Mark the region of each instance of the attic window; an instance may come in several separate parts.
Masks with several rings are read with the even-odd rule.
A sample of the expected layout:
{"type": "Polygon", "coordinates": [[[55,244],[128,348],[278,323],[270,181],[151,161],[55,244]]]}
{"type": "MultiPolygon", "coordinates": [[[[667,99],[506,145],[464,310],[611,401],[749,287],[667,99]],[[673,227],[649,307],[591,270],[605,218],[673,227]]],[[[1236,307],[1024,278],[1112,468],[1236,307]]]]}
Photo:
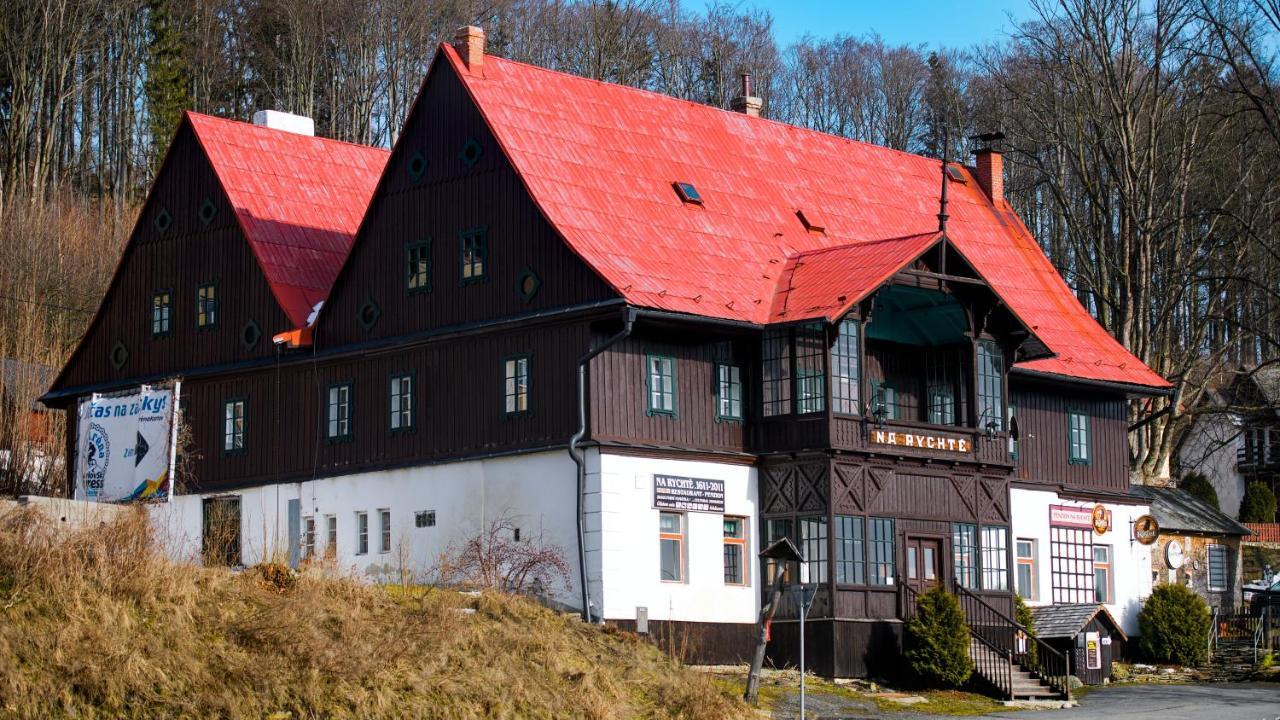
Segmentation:
{"type": "Polygon", "coordinates": [[[423,175],[427,167],[427,162],[424,156],[419,152],[415,152],[409,159],[406,170],[411,180],[415,182],[419,180],[423,175]]]}
{"type": "Polygon", "coordinates": [[[243,328],[241,332],[241,341],[246,349],[251,349],[255,346],[262,335],[261,329],[255,321],[250,319],[243,328]]]}
{"type": "Polygon", "coordinates": [[[963,184],[967,182],[966,177],[962,171],[957,167],[953,165],[948,165],[946,168],[946,172],[949,179],[951,181],[963,184]]]}
{"type": "Polygon", "coordinates": [[[465,144],[461,152],[461,158],[468,168],[473,167],[479,160],[483,153],[483,147],[473,138],[469,138],[465,144]]]}
{"type": "Polygon", "coordinates": [[[690,183],[680,182],[675,182],[673,185],[682,201],[688,203],[700,205],[704,202],[700,194],[694,185],[690,183]]]}
{"type": "Polygon", "coordinates": [[[807,231],[818,233],[824,233],[826,228],[826,222],[816,213],[810,210],[797,210],[796,215],[807,231]]]}
{"type": "Polygon", "coordinates": [[[173,218],[164,208],[160,208],[154,218],[154,225],[160,233],[164,233],[172,224],[173,218]]]}
{"type": "Polygon", "coordinates": [[[198,210],[198,217],[203,225],[208,226],[215,216],[217,212],[217,208],[211,199],[205,198],[198,210]]]}

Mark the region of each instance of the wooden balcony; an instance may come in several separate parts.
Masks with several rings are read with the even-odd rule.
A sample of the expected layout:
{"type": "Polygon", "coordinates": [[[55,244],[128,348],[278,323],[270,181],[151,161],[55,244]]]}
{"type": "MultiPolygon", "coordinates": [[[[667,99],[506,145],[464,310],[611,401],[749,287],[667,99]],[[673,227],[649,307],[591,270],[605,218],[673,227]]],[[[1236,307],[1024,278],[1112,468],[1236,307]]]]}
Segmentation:
{"type": "Polygon", "coordinates": [[[1237,450],[1237,470],[1241,472],[1259,472],[1280,470],[1280,445],[1270,444],[1258,446],[1247,446],[1237,450]]]}

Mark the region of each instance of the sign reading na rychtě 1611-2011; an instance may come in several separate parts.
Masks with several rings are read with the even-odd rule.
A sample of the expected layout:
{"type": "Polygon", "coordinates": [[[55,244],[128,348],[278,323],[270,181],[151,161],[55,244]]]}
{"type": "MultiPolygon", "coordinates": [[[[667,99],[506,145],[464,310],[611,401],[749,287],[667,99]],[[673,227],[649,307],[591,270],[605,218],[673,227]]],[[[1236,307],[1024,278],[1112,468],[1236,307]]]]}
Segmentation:
{"type": "Polygon", "coordinates": [[[723,513],[725,505],[725,484],[723,480],[693,478],[663,475],[654,475],[654,508],[661,509],[713,513],[723,513]]]}

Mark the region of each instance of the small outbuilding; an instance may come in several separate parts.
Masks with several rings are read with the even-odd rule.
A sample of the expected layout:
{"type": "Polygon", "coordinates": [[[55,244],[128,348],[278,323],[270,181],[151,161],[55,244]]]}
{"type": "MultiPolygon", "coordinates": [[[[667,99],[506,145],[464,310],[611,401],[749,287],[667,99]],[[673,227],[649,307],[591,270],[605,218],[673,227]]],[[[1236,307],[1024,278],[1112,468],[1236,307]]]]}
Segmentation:
{"type": "Polygon", "coordinates": [[[1117,655],[1119,645],[1128,640],[1119,625],[1102,604],[1057,604],[1032,608],[1034,627],[1036,636],[1069,657],[1070,673],[1087,685],[1104,684],[1110,677],[1113,656],[1117,655]]]}

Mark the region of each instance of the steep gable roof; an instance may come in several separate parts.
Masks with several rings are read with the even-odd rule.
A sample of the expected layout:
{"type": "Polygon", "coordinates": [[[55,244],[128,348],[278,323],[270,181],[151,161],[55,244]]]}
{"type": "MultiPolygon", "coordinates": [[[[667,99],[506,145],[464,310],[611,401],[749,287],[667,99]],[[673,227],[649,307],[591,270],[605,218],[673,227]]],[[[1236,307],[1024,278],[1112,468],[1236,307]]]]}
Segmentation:
{"type": "Polygon", "coordinates": [[[304,327],[315,306],[325,299],[346,257],[390,153],[384,149],[298,134],[190,112],[185,115],[220,181],[278,304],[296,327],[304,327]]]}
{"type": "MultiPolygon", "coordinates": [[[[538,205],[573,250],[628,301],[638,306],[763,324],[773,321],[774,295],[791,257],[823,249],[926,234],[937,225],[939,165],[936,160],[618,85],[585,79],[487,55],[481,72],[471,73],[450,45],[440,51],[460,77],[538,205]],[[672,185],[681,182],[693,183],[704,202],[684,202],[672,185]],[[796,214],[822,215],[824,232],[811,232],[796,214]]],[[[947,237],[1057,357],[1019,363],[1018,367],[1044,373],[1155,388],[1169,384],[1123,348],[1084,310],[1007,203],[992,204],[966,169],[965,182],[952,184],[947,237]]],[[[845,249],[852,264],[858,253],[845,249]]]]}

